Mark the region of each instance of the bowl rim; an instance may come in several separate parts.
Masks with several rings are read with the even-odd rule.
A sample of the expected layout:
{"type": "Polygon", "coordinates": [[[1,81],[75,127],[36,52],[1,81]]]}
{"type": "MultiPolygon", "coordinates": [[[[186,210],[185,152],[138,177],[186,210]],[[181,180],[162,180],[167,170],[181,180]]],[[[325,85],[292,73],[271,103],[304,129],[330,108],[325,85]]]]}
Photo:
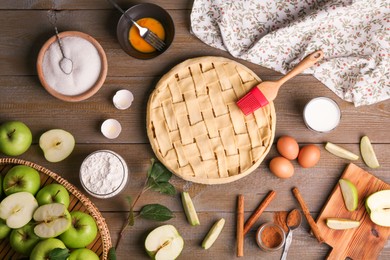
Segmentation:
{"type": "MultiPolygon", "coordinates": [[[[122,38],[119,32],[121,31],[121,25],[126,19],[124,14],[121,15],[117,23],[116,31],[117,39],[122,50],[128,55],[136,59],[141,60],[150,60],[155,58],[166,52],[169,49],[173,42],[176,34],[175,24],[172,17],[166,9],[156,4],[152,3],[139,3],[131,6],[125,10],[125,13],[131,16],[130,12],[131,12],[138,8],[150,7],[159,9],[168,19],[167,20],[168,24],[171,24],[170,29],[172,32],[172,40],[167,45],[163,51],[159,51],[148,53],[143,53],[139,51],[132,47],[130,43],[127,44],[133,51],[141,56],[134,55],[127,51],[126,48],[122,42],[122,38]]],[[[156,19],[161,23],[162,23],[165,30],[167,33],[166,27],[164,27],[164,22],[152,16],[143,16],[146,17],[150,17],[156,19]]],[[[136,20],[141,19],[136,17],[131,17],[136,20]]],[[[130,30],[131,26],[130,25],[126,31],[130,30]]]]}
{"type": "Polygon", "coordinates": [[[44,77],[42,63],[43,65],[43,59],[45,54],[48,49],[57,39],[56,34],[47,40],[41,48],[38,55],[37,62],[37,67],[38,77],[43,87],[53,96],[61,100],[71,102],[76,102],[84,100],[94,95],[102,86],[105,81],[107,75],[108,67],[107,57],[103,48],[98,41],[91,36],[85,33],[78,31],[65,31],[59,33],[59,38],[72,37],[79,37],[84,39],[90,42],[97,49],[101,62],[101,70],[98,78],[94,85],[92,86],[86,91],[80,94],[71,96],[62,94],[53,89],[47,82],[44,77]]]}

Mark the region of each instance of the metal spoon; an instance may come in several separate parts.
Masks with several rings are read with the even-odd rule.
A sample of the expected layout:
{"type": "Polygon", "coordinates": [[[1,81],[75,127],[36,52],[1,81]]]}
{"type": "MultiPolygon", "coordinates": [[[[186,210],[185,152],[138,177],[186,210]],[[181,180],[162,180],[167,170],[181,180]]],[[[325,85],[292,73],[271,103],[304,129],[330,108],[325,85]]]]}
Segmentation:
{"type": "Polygon", "coordinates": [[[299,227],[302,221],[302,216],[299,210],[295,209],[291,211],[290,212],[287,217],[287,226],[289,230],[287,235],[283,253],[281,259],[282,260],[286,260],[288,251],[292,241],[292,231],[299,227]]]}
{"type": "Polygon", "coordinates": [[[56,34],[57,39],[62,55],[61,61],[60,59],[59,63],[60,69],[66,74],[68,75],[72,73],[73,69],[73,64],[72,60],[66,57],[64,53],[61,39],[60,39],[57,27],[56,26],[54,27],[56,34]]]}

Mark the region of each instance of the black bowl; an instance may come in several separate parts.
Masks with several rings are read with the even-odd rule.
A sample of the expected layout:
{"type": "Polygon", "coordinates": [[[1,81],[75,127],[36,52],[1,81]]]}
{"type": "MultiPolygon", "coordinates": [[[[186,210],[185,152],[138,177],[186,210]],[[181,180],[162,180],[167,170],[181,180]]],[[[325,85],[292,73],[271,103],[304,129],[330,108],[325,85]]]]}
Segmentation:
{"type": "Polygon", "coordinates": [[[142,3],[129,8],[126,12],[132,19],[136,21],[142,18],[147,18],[145,17],[153,18],[159,21],[162,25],[165,31],[165,41],[166,47],[161,51],[157,51],[149,53],[144,53],[140,52],[133,48],[129,41],[128,37],[130,28],[131,28],[132,24],[123,14],[118,22],[117,29],[117,37],[120,44],[123,50],[129,55],[135,58],[140,59],[151,59],[161,54],[167,50],[171,44],[174,38],[175,30],[173,21],[171,17],[168,12],[159,6],[154,4],[148,3],[142,3]]]}

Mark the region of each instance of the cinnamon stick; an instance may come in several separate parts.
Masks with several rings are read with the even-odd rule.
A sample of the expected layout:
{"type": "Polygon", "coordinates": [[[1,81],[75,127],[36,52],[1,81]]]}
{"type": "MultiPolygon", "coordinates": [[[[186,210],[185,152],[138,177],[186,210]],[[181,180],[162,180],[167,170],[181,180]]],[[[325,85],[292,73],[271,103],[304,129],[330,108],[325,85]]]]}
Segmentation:
{"type": "Polygon", "coordinates": [[[294,195],[301,207],[311,229],[314,235],[320,244],[324,242],[324,240],[321,236],[320,231],[317,225],[312,217],[306,204],[297,187],[293,187],[292,191],[294,195]]]}
{"type": "Polygon", "coordinates": [[[257,208],[245,223],[243,232],[244,236],[248,233],[251,228],[259,218],[265,209],[275,197],[276,193],[274,190],[271,190],[267,195],[262,201],[257,208]]]}
{"type": "Polygon", "coordinates": [[[242,257],[244,254],[244,236],[243,232],[244,228],[244,196],[241,194],[238,195],[237,210],[237,232],[236,236],[237,244],[237,257],[242,257]]]}

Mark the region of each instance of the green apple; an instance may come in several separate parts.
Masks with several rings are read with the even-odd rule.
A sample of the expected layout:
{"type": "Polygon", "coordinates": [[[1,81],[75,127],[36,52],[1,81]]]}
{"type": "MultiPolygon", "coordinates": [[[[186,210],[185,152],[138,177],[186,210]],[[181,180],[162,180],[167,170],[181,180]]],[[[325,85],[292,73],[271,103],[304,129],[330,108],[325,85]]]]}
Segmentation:
{"type": "Polygon", "coordinates": [[[4,192],[7,195],[13,194],[13,193],[25,191],[30,193],[34,195],[39,190],[40,186],[40,175],[38,171],[28,166],[22,165],[18,165],[11,168],[6,174],[4,178],[2,183],[4,192]]]}
{"type": "Polygon", "coordinates": [[[56,183],[52,183],[43,187],[43,188],[39,190],[35,197],[36,197],[37,200],[39,205],[41,205],[53,203],[61,203],[65,205],[67,209],[68,207],[70,202],[70,198],[69,193],[64,186],[61,185],[56,183]]]}
{"type": "Polygon", "coordinates": [[[350,181],[346,179],[341,179],[340,178],[339,183],[341,190],[344,203],[348,211],[354,211],[357,209],[358,205],[358,192],[356,186],[350,181]]]}
{"type": "Polygon", "coordinates": [[[214,224],[206,236],[202,243],[202,247],[205,249],[209,249],[214,243],[220,234],[223,228],[225,223],[225,219],[223,218],[222,218],[214,224]]]}
{"type": "Polygon", "coordinates": [[[34,212],[38,206],[38,204],[35,198],[31,193],[27,192],[17,192],[19,193],[14,193],[6,197],[1,201],[0,206],[0,218],[6,221],[7,226],[14,229],[22,227],[28,223],[32,218],[34,212]]]}
{"type": "Polygon", "coordinates": [[[35,246],[35,245],[39,243],[41,239],[34,233],[34,224],[31,222],[20,228],[12,230],[10,237],[10,244],[13,249],[17,252],[27,256],[30,255],[31,252],[35,246]]]}
{"type": "Polygon", "coordinates": [[[52,162],[58,162],[63,160],[69,156],[73,150],[75,145],[75,140],[72,134],[64,130],[60,129],[52,129],[42,134],[39,140],[39,145],[42,150],[47,161],[52,162]]]}
{"type": "Polygon", "coordinates": [[[97,235],[98,231],[96,223],[93,217],[86,213],[79,211],[74,211],[70,213],[71,217],[71,225],[68,230],[61,234],[60,238],[68,248],[80,248],[85,247],[95,240],[94,239],[97,235]]]}
{"type": "Polygon", "coordinates": [[[31,145],[32,141],[32,134],[30,130],[23,122],[17,121],[9,121],[0,125],[0,151],[7,155],[12,156],[18,156],[26,152],[31,145]]]}
{"type": "Polygon", "coordinates": [[[89,249],[85,248],[82,248],[72,251],[68,259],[66,260],[98,260],[100,259],[98,255],[96,253],[89,249]]]}
{"type": "Polygon", "coordinates": [[[5,238],[10,234],[11,230],[11,228],[7,226],[5,221],[2,219],[0,219],[0,240],[5,238]]]}
{"type": "Polygon", "coordinates": [[[379,191],[372,194],[367,198],[365,203],[366,209],[370,217],[371,221],[378,225],[386,227],[390,227],[390,190],[381,190],[383,191],[379,191]]]}
{"type": "Polygon", "coordinates": [[[34,228],[34,233],[38,236],[42,238],[49,238],[56,237],[68,230],[71,224],[71,217],[65,205],[61,203],[52,203],[46,204],[41,206],[36,209],[33,215],[33,219],[35,220],[36,224],[34,228]]]}
{"type": "Polygon", "coordinates": [[[196,211],[191,198],[188,192],[182,192],[181,196],[182,202],[183,207],[188,221],[192,226],[200,225],[200,222],[196,211]]]}
{"type": "Polygon", "coordinates": [[[159,227],[158,227],[149,233],[145,241],[145,248],[147,252],[151,258],[157,260],[161,260],[176,259],[180,255],[182,250],[184,246],[184,241],[178,232],[176,228],[172,225],[164,225],[159,227]]]}
{"type": "Polygon", "coordinates": [[[327,226],[332,229],[339,230],[343,230],[347,229],[356,228],[360,226],[360,221],[350,220],[352,219],[336,218],[327,218],[326,221],[327,226]]]}
{"type": "Polygon", "coordinates": [[[33,249],[30,255],[30,259],[37,260],[45,260],[50,259],[49,257],[49,253],[54,249],[58,248],[65,249],[66,247],[62,241],[58,239],[54,238],[49,238],[38,243],[33,249]]]}

